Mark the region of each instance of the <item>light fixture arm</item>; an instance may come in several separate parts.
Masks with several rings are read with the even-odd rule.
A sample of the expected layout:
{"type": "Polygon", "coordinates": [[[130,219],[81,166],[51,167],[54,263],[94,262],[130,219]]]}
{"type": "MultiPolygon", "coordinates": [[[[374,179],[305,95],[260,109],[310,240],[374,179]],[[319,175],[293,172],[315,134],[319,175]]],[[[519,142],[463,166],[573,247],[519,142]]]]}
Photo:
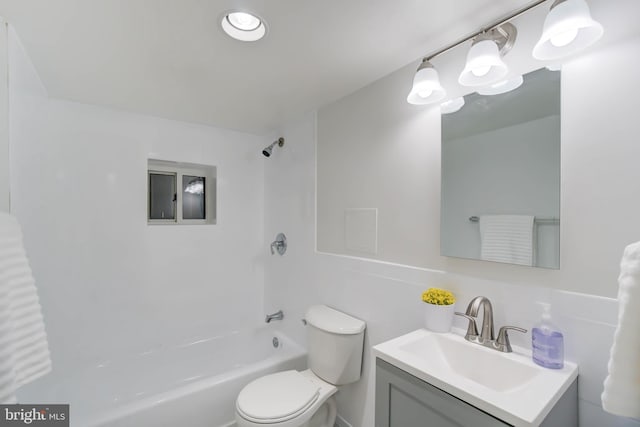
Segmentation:
{"type": "Polygon", "coordinates": [[[517,36],[517,28],[509,22],[506,22],[498,26],[487,31],[482,32],[474,38],[473,43],[474,44],[484,40],[491,40],[495,42],[498,47],[501,57],[505,55],[511,50],[515,43],[517,36]]]}
{"type": "MultiPolygon", "coordinates": [[[[499,27],[503,26],[511,20],[520,16],[530,10],[550,0],[536,0],[531,4],[513,13],[490,24],[482,29],[464,37],[453,43],[439,50],[424,57],[428,61],[470,40],[482,35],[484,33],[488,33],[495,30],[499,27]]],[[[554,5],[561,3],[566,0],[555,0],[554,5]]],[[[511,45],[508,49],[512,47],[511,45]]]]}

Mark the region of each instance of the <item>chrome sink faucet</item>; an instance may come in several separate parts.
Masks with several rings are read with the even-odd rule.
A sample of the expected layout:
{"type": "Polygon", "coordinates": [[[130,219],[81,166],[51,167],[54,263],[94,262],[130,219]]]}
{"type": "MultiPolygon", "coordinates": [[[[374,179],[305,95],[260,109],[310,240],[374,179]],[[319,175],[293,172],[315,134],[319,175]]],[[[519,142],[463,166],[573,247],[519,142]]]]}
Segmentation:
{"type": "Polygon", "coordinates": [[[483,319],[479,341],[481,343],[494,340],[493,308],[489,299],[483,296],[477,296],[469,304],[466,311],[467,315],[475,318],[478,316],[478,312],[481,306],[483,309],[483,319]]]}
{"type": "Polygon", "coordinates": [[[456,312],[455,314],[467,318],[469,322],[465,339],[474,343],[503,352],[512,352],[512,348],[509,341],[508,330],[515,330],[519,332],[526,333],[526,329],[513,326],[504,326],[500,328],[497,339],[495,339],[494,331],[493,308],[489,299],[483,296],[477,296],[470,301],[465,313],[456,312]],[[480,335],[478,332],[476,321],[480,307],[483,309],[483,320],[480,335]]]}

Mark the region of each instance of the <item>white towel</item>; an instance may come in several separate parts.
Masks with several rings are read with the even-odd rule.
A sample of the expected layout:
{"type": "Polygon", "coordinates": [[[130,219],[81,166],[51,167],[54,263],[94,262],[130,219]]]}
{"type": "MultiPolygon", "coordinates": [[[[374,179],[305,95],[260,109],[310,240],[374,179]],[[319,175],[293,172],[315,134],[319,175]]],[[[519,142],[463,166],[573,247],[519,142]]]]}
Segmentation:
{"type": "Polygon", "coordinates": [[[532,266],[533,262],[533,231],[534,217],[525,215],[484,215],[480,217],[479,224],[481,239],[481,259],[489,261],[494,261],[532,266]]]}
{"type": "Polygon", "coordinates": [[[10,215],[0,212],[0,404],[16,403],[15,391],[21,386],[51,371],[51,361],[38,297],[35,285],[22,243],[22,234],[17,220],[10,215]]]}
{"type": "Polygon", "coordinates": [[[604,410],[617,415],[640,419],[640,272],[640,241],[626,247],[621,262],[621,269],[619,280],[618,300],[619,304],[618,323],[615,333],[608,366],[608,375],[604,382],[604,390],[601,397],[604,410]]]}

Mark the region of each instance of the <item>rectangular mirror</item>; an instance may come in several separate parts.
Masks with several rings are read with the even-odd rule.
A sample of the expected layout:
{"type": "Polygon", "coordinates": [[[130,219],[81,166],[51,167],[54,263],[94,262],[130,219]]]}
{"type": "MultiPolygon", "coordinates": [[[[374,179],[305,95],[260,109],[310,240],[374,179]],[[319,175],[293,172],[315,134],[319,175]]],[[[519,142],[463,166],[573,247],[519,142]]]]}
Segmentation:
{"type": "Polygon", "coordinates": [[[523,76],[523,84],[514,90],[498,95],[481,95],[475,92],[464,97],[464,105],[457,112],[442,114],[441,255],[559,269],[560,218],[560,72],[541,69],[523,76]]]}

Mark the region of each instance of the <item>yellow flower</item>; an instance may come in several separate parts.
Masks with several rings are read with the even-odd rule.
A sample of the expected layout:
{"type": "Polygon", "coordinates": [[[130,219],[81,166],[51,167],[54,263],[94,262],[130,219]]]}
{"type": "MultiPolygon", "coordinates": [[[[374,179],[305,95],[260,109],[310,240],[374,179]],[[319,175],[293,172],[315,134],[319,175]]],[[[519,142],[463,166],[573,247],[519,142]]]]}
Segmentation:
{"type": "Polygon", "coordinates": [[[429,288],[428,290],[422,293],[422,301],[428,303],[438,305],[450,305],[455,303],[455,296],[449,291],[438,288],[429,288]]]}

